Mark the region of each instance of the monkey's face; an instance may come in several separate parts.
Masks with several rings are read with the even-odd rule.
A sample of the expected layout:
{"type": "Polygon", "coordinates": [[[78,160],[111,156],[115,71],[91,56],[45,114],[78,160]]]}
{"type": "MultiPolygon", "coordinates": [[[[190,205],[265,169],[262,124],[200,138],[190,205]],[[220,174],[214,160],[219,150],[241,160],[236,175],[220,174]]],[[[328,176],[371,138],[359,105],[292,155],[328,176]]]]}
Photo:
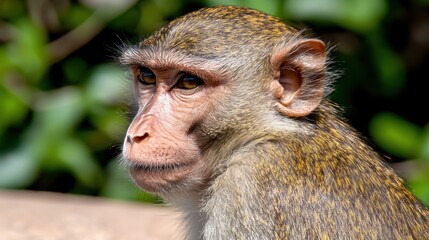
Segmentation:
{"type": "Polygon", "coordinates": [[[307,39],[301,39],[277,19],[253,10],[227,7],[206,9],[187,15],[171,23],[140,43],[139,47],[130,49],[124,52],[120,61],[130,67],[133,77],[135,100],[138,104],[138,111],[128,130],[123,149],[123,157],[135,182],[144,189],[161,195],[177,191],[197,190],[207,181],[218,163],[233,154],[234,149],[258,137],[267,130],[254,131],[257,127],[261,129],[285,125],[295,127],[289,120],[287,125],[275,110],[286,116],[295,118],[308,116],[322,101],[325,66],[325,48],[322,41],[307,39]],[[277,120],[280,124],[267,124],[277,120]]]}
{"type": "Polygon", "coordinates": [[[130,173],[136,184],[145,190],[159,194],[189,188],[195,188],[204,178],[204,166],[195,131],[196,127],[210,108],[209,102],[203,99],[214,98],[215,82],[203,80],[184,68],[165,68],[153,63],[146,62],[145,66],[139,65],[132,66],[133,81],[135,98],[138,103],[138,111],[128,130],[123,149],[123,157],[125,162],[129,167],[130,173]]]}

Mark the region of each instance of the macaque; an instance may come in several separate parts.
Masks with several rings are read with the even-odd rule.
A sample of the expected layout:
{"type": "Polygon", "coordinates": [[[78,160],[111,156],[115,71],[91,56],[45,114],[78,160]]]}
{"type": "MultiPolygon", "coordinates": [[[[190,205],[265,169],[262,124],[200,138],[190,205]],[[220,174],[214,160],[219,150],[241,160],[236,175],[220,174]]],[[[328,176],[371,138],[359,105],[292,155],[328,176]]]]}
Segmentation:
{"type": "Polygon", "coordinates": [[[132,77],[137,113],[128,129],[123,146],[123,159],[135,183],[144,190],[158,195],[184,212],[189,230],[188,239],[429,239],[429,211],[406,188],[403,182],[375,151],[363,142],[355,130],[338,117],[336,105],[327,99],[334,74],[329,71],[326,47],[322,41],[308,37],[274,17],[253,9],[230,6],[219,6],[195,11],[174,20],[135,46],[125,49],[120,58],[121,63],[129,67],[132,77]]]}

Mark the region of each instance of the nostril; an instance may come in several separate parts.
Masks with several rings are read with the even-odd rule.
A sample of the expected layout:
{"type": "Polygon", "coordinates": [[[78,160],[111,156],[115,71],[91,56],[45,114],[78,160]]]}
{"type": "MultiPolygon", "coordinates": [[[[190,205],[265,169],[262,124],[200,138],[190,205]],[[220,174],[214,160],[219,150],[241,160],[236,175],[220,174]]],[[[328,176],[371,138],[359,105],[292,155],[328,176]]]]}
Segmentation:
{"type": "Polygon", "coordinates": [[[149,137],[148,133],[144,133],[143,135],[138,135],[134,136],[133,141],[137,143],[141,142],[142,141],[148,137],[149,137]]]}
{"type": "Polygon", "coordinates": [[[127,142],[130,143],[134,143],[132,142],[138,143],[142,141],[148,137],[149,137],[149,134],[147,133],[142,134],[144,135],[139,134],[133,135],[128,135],[127,138],[127,142]]]}

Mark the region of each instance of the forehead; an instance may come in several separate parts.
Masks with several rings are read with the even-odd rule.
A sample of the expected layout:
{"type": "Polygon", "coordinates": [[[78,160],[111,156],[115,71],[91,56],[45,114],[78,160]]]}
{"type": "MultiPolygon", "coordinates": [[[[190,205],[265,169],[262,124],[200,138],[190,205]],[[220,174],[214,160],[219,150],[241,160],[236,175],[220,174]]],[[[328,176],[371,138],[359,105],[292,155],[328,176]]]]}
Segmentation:
{"type": "Polygon", "coordinates": [[[202,9],[184,16],[173,21],[139,44],[142,48],[153,47],[163,49],[173,49],[194,55],[199,55],[207,57],[211,55],[220,56],[227,54],[230,55],[243,54],[247,50],[252,50],[253,53],[271,48],[278,40],[282,35],[294,30],[289,28],[277,18],[255,10],[229,6],[231,7],[219,7],[202,9]]]}

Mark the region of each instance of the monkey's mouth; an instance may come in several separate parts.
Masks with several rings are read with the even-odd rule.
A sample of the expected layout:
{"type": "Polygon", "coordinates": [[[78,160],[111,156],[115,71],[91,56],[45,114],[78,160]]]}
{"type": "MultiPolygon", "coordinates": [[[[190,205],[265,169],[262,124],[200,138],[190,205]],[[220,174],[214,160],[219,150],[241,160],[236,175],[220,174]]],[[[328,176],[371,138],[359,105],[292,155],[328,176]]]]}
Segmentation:
{"type": "Polygon", "coordinates": [[[162,192],[166,192],[176,188],[185,182],[189,177],[193,170],[195,163],[177,163],[155,164],[150,164],[138,162],[131,162],[129,166],[129,171],[132,178],[137,185],[144,190],[154,193],[158,194],[162,192]]]}
{"type": "Polygon", "coordinates": [[[177,163],[161,164],[146,164],[138,163],[132,162],[129,167],[134,170],[142,172],[151,173],[159,173],[177,171],[190,166],[191,164],[181,164],[177,163]]]}

